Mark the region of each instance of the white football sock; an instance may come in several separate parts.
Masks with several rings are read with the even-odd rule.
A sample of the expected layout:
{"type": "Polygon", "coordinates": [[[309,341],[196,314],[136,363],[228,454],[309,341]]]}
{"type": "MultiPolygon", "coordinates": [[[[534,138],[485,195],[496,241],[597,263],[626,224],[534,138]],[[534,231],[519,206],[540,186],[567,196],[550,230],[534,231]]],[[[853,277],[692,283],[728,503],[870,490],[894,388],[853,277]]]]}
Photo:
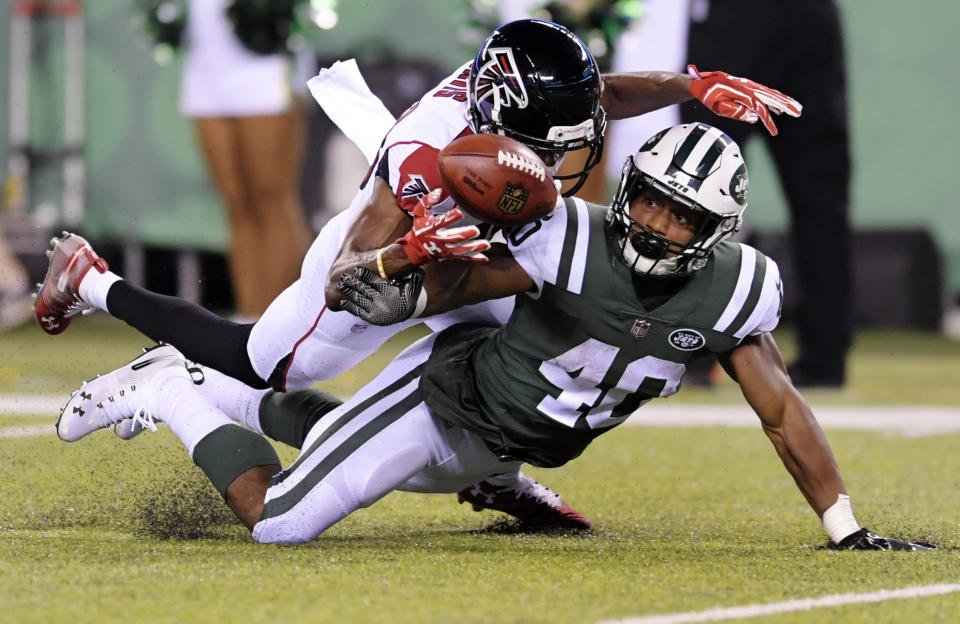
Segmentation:
{"type": "Polygon", "coordinates": [[[109,270],[102,273],[91,267],[83,277],[77,289],[78,293],[83,300],[101,310],[107,311],[107,295],[110,288],[114,283],[123,278],[109,270]]]}
{"type": "Polygon", "coordinates": [[[197,390],[192,380],[181,376],[171,376],[161,380],[153,387],[152,398],[155,403],[151,407],[160,420],[164,421],[186,447],[191,457],[197,444],[214,430],[225,425],[234,424],[232,420],[197,390]]]}
{"type": "Polygon", "coordinates": [[[267,389],[255,389],[231,377],[209,367],[202,367],[203,381],[195,388],[219,409],[236,422],[258,433],[263,433],[259,418],[259,409],[264,396],[271,390],[267,389]]]}

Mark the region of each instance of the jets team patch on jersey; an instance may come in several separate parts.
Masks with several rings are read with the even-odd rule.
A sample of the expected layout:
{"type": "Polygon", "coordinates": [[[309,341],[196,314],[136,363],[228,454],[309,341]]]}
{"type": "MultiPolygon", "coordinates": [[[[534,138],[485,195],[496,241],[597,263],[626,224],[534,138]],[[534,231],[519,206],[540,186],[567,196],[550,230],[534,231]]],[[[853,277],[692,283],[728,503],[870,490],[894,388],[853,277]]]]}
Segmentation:
{"type": "Polygon", "coordinates": [[[678,329],[669,334],[668,339],[671,345],[680,350],[685,351],[693,351],[705,346],[705,339],[703,335],[697,331],[692,329],[678,329]]]}

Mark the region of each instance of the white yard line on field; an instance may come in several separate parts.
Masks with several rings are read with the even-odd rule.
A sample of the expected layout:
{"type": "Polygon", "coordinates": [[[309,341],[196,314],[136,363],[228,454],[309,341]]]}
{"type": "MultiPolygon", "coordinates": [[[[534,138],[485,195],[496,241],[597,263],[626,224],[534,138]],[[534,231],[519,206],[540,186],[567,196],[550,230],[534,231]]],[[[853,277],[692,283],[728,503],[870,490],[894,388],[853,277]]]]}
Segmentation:
{"type": "MultiPolygon", "coordinates": [[[[814,413],[824,429],[837,429],[891,432],[911,437],[933,435],[960,431],[960,408],[938,407],[862,407],[835,406],[831,407],[814,407],[814,413]]],[[[758,418],[748,406],[711,405],[678,403],[669,405],[652,403],[635,412],[624,424],[628,426],[692,427],[703,426],[759,427],[758,418]]],[[[67,399],[67,395],[40,395],[0,394],[0,419],[5,415],[33,415],[46,417],[52,425],[67,399]]],[[[14,436],[6,431],[12,428],[0,426],[0,438],[14,436]]],[[[53,433],[51,426],[48,431],[41,428],[40,433],[53,433]]]]}
{"type": "Polygon", "coordinates": [[[0,427],[0,438],[9,438],[32,437],[55,433],[54,425],[52,424],[24,426],[8,426],[0,427]]]}
{"type": "Polygon", "coordinates": [[[0,416],[9,415],[42,415],[46,414],[57,415],[66,403],[69,395],[65,394],[61,395],[0,394],[0,416]]]}
{"type": "MultiPolygon", "coordinates": [[[[960,408],[938,407],[825,406],[812,408],[822,428],[873,431],[888,431],[911,437],[941,434],[960,431],[960,408]]],[[[747,406],[695,405],[691,404],[657,405],[651,404],[638,409],[624,424],[638,426],[712,426],[759,427],[758,416],[747,406]]]]}
{"type": "Polygon", "coordinates": [[[639,617],[605,621],[599,624],[689,624],[755,617],[776,614],[847,605],[882,602],[892,600],[923,597],[960,592],[960,584],[937,584],[896,589],[881,590],[865,593],[854,593],[830,595],[817,598],[806,598],[766,604],[760,603],[733,607],[715,608],[702,611],[639,617]]]}

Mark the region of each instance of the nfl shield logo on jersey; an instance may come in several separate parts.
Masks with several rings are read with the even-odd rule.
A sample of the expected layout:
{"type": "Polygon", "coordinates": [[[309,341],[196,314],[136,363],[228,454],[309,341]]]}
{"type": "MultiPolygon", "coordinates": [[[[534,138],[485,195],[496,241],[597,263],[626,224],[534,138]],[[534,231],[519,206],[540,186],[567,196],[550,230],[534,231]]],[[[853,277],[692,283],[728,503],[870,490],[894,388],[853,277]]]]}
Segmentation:
{"type": "Polygon", "coordinates": [[[636,319],[631,329],[631,334],[636,338],[640,338],[645,337],[651,326],[650,321],[643,319],[636,319]]]}
{"type": "Polygon", "coordinates": [[[529,193],[523,186],[507,182],[505,190],[498,202],[497,206],[500,211],[505,214],[514,214],[519,212],[522,208],[527,200],[529,193]]]}

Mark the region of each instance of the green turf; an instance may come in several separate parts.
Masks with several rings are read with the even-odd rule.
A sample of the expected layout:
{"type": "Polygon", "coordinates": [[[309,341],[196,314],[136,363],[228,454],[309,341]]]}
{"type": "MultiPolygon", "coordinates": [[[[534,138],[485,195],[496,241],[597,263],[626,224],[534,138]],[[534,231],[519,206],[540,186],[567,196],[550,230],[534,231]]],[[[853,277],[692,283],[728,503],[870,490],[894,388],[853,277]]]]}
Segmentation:
{"type": "MultiPolygon", "coordinates": [[[[960,405],[960,386],[957,382],[957,372],[960,365],[960,341],[932,333],[884,330],[861,331],[855,340],[848,366],[848,383],[842,391],[805,391],[805,395],[811,403],[827,405],[960,405]]],[[[738,387],[722,373],[717,387],[706,391],[696,388],[685,389],[677,398],[684,401],[737,403],[743,401],[738,387]]],[[[792,332],[787,329],[774,333],[788,363],[796,352],[792,332]]]]}
{"type": "MultiPolygon", "coordinates": [[[[0,622],[583,622],[960,581],[960,457],[955,453],[960,434],[910,438],[881,434],[832,431],[829,436],[861,522],[877,531],[937,542],[942,548],[932,553],[837,553],[823,548],[827,538],[759,429],[622,428],[599,439],[582,457],[562,469],[530,471],[593,519],[596,530],[588,537],[524,534],[492,512],[476,514],[449,495],[394,494],[346,519],[311,544],[285,547],[254,545],[167,429],[124,443],[105,431],[68,445],[51,436],[0,439],[0,494],[0,622]]],[[[848,391],[814,395],[825,402],[956,405],[960,344],[929,335],[868,333],[858,339],[848,391]]],[[[31,326],[0,335],[0,392],[66,393],[82,379],[129,361],[144,341],[134,332],[105,319],[84,319],[61,338],[48,338],[31,326]]],[[[960,611],[960,593],[749,619],[753,622],[953,622],[960,611]]],[[[380,366],[376,359],[325,386],[346,395],[380,366]]],[[[724,383],[713,391],[682,391],[676,400],[739,401],[735,389],[724,383]]],[[[0,416],[0,426],[52,423],[56,415],[0,416]]],[[[290,449],[280,449],[284,463],[296,456],[290,449]]],[[[388,346],[395,353],[409,335],[388,346]]],[[[777,336],[789,351],[789,333],[777,336]]]]}
{"type": "MultiPolygon", "coordinates": [[[[0,621],[109,621],[220,622],[224,621],[577,622],[944,582],[960,582],[960,533],[954,521],[960,511],[956,493],[960,462],[954,451],[960,436],[906,439],[873,434],[835,433],[832,438],[860,519],[876,530],[935,541],[943,547],[936,553],[836,553],[822,548],[826,538],[760,432],[747,430],[624,428],[599,440],[584,456],[564,469],[532,472],[591,515],[597,529],[588,537],[516,534],[493,513],[475,514],[446,495],[395,494],[347,519],[311,544],[291,547],[257,546],[233,521],[168,430],[124,444],[105,431],[69,446],[51,437],[0,440],[8,476],[0,485],[0,621]]],[[[960,595],[887,603],[866,620],[854,609],[835,609],[840,621],[907,621],[919,606],[927,621],[960,608],[960,595]]],[[[824,621],[822,612],[792,621],[824,621]]]]}

